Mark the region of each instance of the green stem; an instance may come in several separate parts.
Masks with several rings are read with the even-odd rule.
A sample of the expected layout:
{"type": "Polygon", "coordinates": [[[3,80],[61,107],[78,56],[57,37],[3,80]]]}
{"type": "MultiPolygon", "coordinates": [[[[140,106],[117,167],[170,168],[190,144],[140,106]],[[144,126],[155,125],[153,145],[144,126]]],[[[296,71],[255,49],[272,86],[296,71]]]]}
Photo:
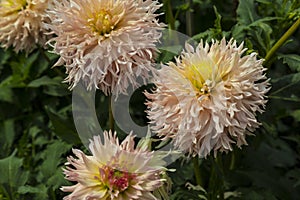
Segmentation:
{"type": "Polygon", "coordinates": [[[186,13],[186,29],[187,35],[191,37],[193,34],[193,23],[192,10],[191,12],[192,8],[192,5],[193,1],[191,0],[186,0],[189,5],[189,8],[186,13]]]}
{"type": "Polygon", "coordinates": [[[235,160],[236,162],[235,155],[234,151],[232,151],[231,154],[231,158],[230,163],[229,170],[233,170],[235,166],[235,160]]]}
{"type": "Polygon", "coordinates": [[[215,158],[211,157],[210,159],[211,163],[211,171],[209,180],[208,191],[208,200],[223,200],[225,199],[224,194],[224,169],[222,158],[223,157],[219,155],[215,158]]]}
{"type": "Polygon", "coordinates": [[[109,114],[109,128],[113,133],[114,131],[114,121],[112,109],[111,103],[112,99],[111,94],[108,98],[108,102],[109,114]]]}
{"type": "Polygon", "coordinates": [[[221,155],[218,155],[215,160],[216,160],[216,164],[218,168],[218,191],[217,191],[219,194],[219,198],[220,200],[224,200],[224,167],[222,157],[221,155]]]}
{"type": "Polygon", "coordinates": [[[194,171],[196,179],[196,181],[198,185],[203,187],[203,183],[201,174],[200,169],[198,158],[199,157],[193,157],[192,159],[193,161],[194,171]]]}
{"type": "Polygon", "coordinates": [[[210,158],[211,166],[210,170],[211,168],[210,174],[208,188],[208,200],[212,200],[216,199],[215,189],[218,183],[216,183],[216,166],[215,166],[216,164],[213,158],[211,156],[210,158]]]}
{"type": "Polygon", "coordinates": [[[300,102],[300,100],[296,98],[290,98],[286,97],[276,96],[271,95],[267,97],[270,99],[277,99],[287,101],[300,102]]]}
{"type": "Polygon", "coordinates": [[[270,60],[278,49],[282,46],[289,37],[296,31],[300,24],[300,18],[298,18],[298,19],[285,33],[275,44],[270,50],[265,57],[265,62],[264,60],[265,65],[269,65],[270,60]]]}
{"type": "Polygon", "coordinates": [[[163,0],[163,5],[165,6],[166,14],[166,21],[168,24],[170,29],[175,30],[175,19],[173,15],[172,9],[171,0],[163,0]]]}
{"type": "Polygon", "coordinates": [[[52,200],[56,200],[56,195],[54,190],[51,191],[52,200]]]}

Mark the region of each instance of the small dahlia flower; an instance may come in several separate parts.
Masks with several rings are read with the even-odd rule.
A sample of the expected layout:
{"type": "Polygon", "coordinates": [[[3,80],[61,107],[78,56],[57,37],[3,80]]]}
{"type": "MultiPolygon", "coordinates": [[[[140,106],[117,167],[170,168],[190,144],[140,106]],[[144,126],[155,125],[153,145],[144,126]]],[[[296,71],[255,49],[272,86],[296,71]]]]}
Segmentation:
{"type": "Polygon", "coordinates": [[[53,52],[61,56],[55,66],[61,65],[65,65],[67,76],[65,81],[70,84],[70,89],[74,88],[81,79],[89,91],[94,88],[101,89],[105,94],[116,93],[114,94],[126,93],[126,89],[130,84],[137,86],[136,78],[141,76],[144,80],[149,77],[149,73],[155,71],[154,64],[154,57],[157,50],[155,44],[161,36],[160,31],[164,25],[159,23],[156,18],[158,14],[153,13],[162,6],[157,1],[149,0],[74,0],[70,1],[66,0],[56,0],[54,8],[49,11],[49,16],[52,21],[47,27],[58,36],[49,40],[49,44],[53,46],[53,52]]]}
{"type": "Polygon", "coordinates": [[[44,46],[49,37],[43,33],[46,32],[43,26],[43,23],[48,22],[49,18],[45,16],[45,11],[48,7],[48,0],[0,0],[0,42],[2,47],[6,48],[13,47],[16,52],[23,50],[28,54],[38,45],[44,46]]]}
{"type": "Polygon", "coordinates": [[[63,170],[67,180],[74,181],[78,184],[71,186],[65,186],[60,189],[65,192],[72,192],[68,196],[64,197],[64,200],[93,200],[112,200],[147,199],[156,199],[154,195],[151,192],[160,187],[165,181],[162,177],[165,169],[163,166],[164,161],[156,154],[147,150],[147,145],[138,145],[135,148],[134,136],[129,135],[120,143],[115,133],[105,131],[103,134],[104,140],[102,144],[100,136],[95,136],[90,142],[89,148],[92,153],[92,156],[85,155],[82,151],[75,149],[73,151],[77,158],[68,157],[67,167],[63,170]]]}
{"type": "Polygon", "coordinates": [[[148,117],[152,125],[152,129],[163,139],[172,138],[176,147],[192,156],[206,157],[213,148],[216,154],[217,150],[228,152],[232,150],[232,143],[236,143],[238,147],[247,143],[245,137],[253,132],[260,124],[256,118],[256,112],[263,112],[266,102],[265,95],[270,89],[269,84],[264,72],[266,70],[262,65],[263,60],[257,58],[255,53],[248,55],[242,55],[246,50],[243,45],[237,46],[236,41],[230,40],[227,44],[224,38],[219,42],[213,41],[212,45],[200,43],[195,49],[186,43],[186,51],[182,52],[181,56],[177,58],[175,63],[171,62],[160,69],[157,76],[154,81],[156,88],[152,93],[145,93],[149,101],[146,103],[148,107],[148,117]]]}

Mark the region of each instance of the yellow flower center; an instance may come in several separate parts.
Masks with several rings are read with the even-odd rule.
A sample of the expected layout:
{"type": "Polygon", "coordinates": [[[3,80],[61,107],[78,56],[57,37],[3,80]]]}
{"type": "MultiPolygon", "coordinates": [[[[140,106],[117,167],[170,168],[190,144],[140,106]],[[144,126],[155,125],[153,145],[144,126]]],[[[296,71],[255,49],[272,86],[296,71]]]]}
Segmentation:
{"type": "Polygon", "coordinates": [[[100,12],[95,15],[89,21],[88,19],[89,25],[92,29],[92,31],[97,33],[100,35],[104,35],[111,32],[114,28],[112,21],[112,17],[108,11],[102,9],[100,12]]]}
{"type": "Polygon", "coordinates": [[[6,8],[9,9],[13,8],[16,11],[22,10],[22,9],[26,8],[27,4],[27,0],[8,0],[4,1],[0,1],[0,7],[6,8]]]}
{"type": "Polygon", "coordinates": [[[210,88],[212,69],[212,65],[211,61],[204,61],[191,65],[185,67],[184,71],[182,71],[183,75],[189,80],[197,91],[201,94],[206,94],[210,93],[210,88]]]}
{"type": "Polygon", "coordinates": [[[26,8],[27,4],[27,1],[25,0],[3,0],[5,1],[0,0],[0,17],[4,17],[17,13],[22,10],[26,8]]]}

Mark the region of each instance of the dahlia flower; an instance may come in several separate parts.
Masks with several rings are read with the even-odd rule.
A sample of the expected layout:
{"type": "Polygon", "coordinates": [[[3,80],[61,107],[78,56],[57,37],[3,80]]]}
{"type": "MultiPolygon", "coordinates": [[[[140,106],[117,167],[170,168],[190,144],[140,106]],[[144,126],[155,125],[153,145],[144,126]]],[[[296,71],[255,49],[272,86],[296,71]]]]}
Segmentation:
{"type": "Polygon", "coordinates": [[[146,104],[148,108],[147,114],[153,129],[162,139],[172,138],[175,146],[180,150],[186,152],[193,156],[206,157],[213,148],[215,154],[218,150],[227,152],[232,150],[232,144],[236,143],[238,147],[247,143],[245,139],[246,135],[250,135],[260,124],[256,118],[256,112],[262,113],[267,102],[265,94],[270,90],[269,83],[264,72],[266,70],[262,65],[263,59],[257,59],[256,52],[249,55],[242,55],[246,50],[243,45],[237,46],[236,41],[230,40],[227,44],[224,38],[219,42],[213,41],[211,47],[206,42],[205,46],[202,41],[195,49],[186,43],[186,51],[183,51],[180,57],[176,58],[176,62],[171,62],[163,66],[159,71],[157,76],[154,81],[156,88],[152,93],[144,92],[149,100],[146,104]]]}
{"type": "Polygon", "coordinates": [[[42,24],[50,20],[45,15],[45,11],[48,6],[48,0],[0,0],[0,42],[2,47],[7,48],[12,46],[17,53],[22,50],[24,50],[28,54],[38,45],[44,46],[46,42],[49,38],[49,36],[45,35],[45,30],[42,24]]]}
{"type": "Polygon", "coordinates": [[[95,136],[90,142],[89,148],[92,153],[92,156],[85,155],[82,151],[75,149],[73,151],[77,158],[68,157],[67,167],[63,170],[67,180],[74,181],[78,184],[71,186],[65,186],[60,189],[65,192],[72,192],[68,196],[64,197],[64,200],[69,200],[73,199],[80,200],[96,199],[99,200],[108,200],[147,199],[156,199],[154,195],[151,192],[160,187],[165,181],[162,177],[165,169],[162,166],[164,161],[154,153],[147,150],[147,145],[140,145],[140,142],[135,149],[134,135],[129,135],[120,143],[115,133],[105,131],[103,134],[104,139],[102,144],[100,136],[95,136]]]}
{"type": "Polygon", "coordinates": [[[70,84],[70,89],[74,88],[81,79],[88,90],[95,89],[101,89],[105,94],[116,93],[114,94],[126,93],[126,89],[130,84],[137,86],[136,77],[142,77],[144,81],[149,77],[149,73],[155,71],[153,60],[157,50],[155,44],[161,36],[160,31],[163,25],[159,23],[154,12],[162,6],[157,1],[149,0],[63,0],[59,1],[55,1],[54,8],[49,11],[49,16],[53,22],[47,26],[57,36],[49,40],[49,44],[53,46],[53,52],[61,56],[55,66],[62,65],[66,65],[66,72],[68,75],[65,80],[70,84]]]}

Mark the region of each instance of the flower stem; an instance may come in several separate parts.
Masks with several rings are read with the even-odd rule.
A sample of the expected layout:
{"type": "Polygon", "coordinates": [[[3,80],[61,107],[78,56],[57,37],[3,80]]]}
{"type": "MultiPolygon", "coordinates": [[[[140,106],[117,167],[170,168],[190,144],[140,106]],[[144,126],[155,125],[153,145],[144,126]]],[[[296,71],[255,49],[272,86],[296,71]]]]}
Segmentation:
{"type": "Polygon", "coordinates": [[[51,193],[52,200],[56,200],[56,195],[54,190],[52,190],[51,193]]]}
{"type": "Polygon", "coordinates": [[[170,29],[175,30],[175,19],[173,15],[172,10],[171,0],[164,0],[163,3],[164,7],[165,5],[166,15],[166,21],[168,24],[170,29]]]}
{"type": "Polygon", "coordinates": [[[234,151],[232,151],[231,154],[231,159],[230,163],[229,170],[233,170],[234,169],[236,160],[234,151]]]}
{"type": "Polygon", "coordinates": [[[271,58],[272,58],[274,54],[285,42],[292,34],[296,31],[300,24],[300,18],[298,18],[298,19],[285,33],[275,44],[270,50],[265,57],[265,62],[264,60],[265,65],[269,66],[267,65],[271,64],[269,63],[271,58]]]}
{"type": "Polygon", "coordinates": [[[113,133],[114,131],[114,121],[112,109],[111,102],[112,99],[111,94],[108,98],[108,103],[109,117],[109,128],[113,133]]]}
{"type": "Polygon", "coordinates": [[[209,180],[208,191],[208,200],[214,200],[216,199],[223,200],[225,199],[224,192],[224,167],[222,159],[222,157],[218,155],[218,156],[214,158],[212,157],[210,158],[211,166],[211,171],[209,180]]]}
{"type": "Polygon", "coordinates": [[[186,13],[186,31],[187,35],[191,37],[193,34],[193,24],[192,9],[192,5],[193,1],[191,0],[186,0],[187,4],[188,2],[189,7],[188,11],[186,13]]]}
{"type": "Polygon", "coordinates": [[[218,192],[219,196],[218,194],[220,200],[224,200],[224,167],[222,157],[220,155],[215,158],[216,164],[218,168],[218,182],[219,186],[218,188],[218,192]]]}
{"type": "Polygon", "coordinates": [[[193,160],[194,170],[195,175],[197,184],[200,186],[203,186],[202,175],[201,177],[199,162],[197,157],[193,157],[192,160],[193,160]]]}

